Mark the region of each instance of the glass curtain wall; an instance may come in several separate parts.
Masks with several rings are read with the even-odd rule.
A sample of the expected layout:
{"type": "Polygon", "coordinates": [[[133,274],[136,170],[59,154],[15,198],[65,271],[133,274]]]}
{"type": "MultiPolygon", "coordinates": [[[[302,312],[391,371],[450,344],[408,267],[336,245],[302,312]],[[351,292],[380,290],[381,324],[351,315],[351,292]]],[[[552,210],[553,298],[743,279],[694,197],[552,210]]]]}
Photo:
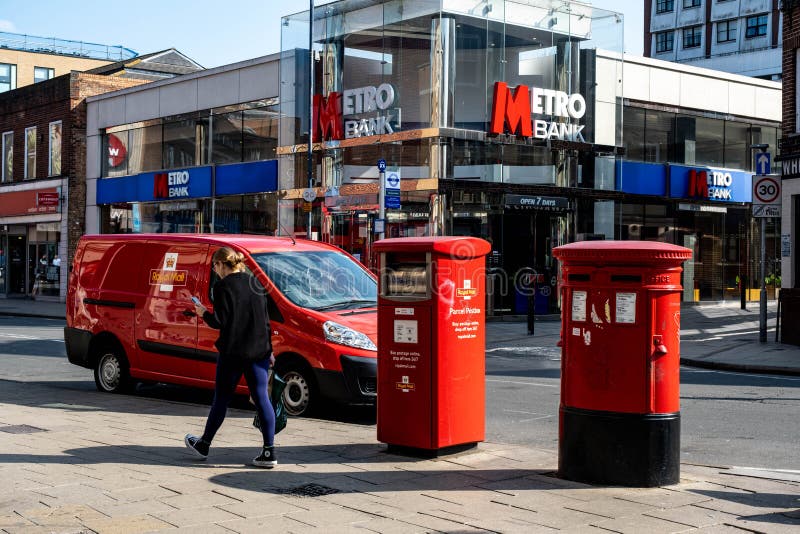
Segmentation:
{"type": "Polygon", "coordinates": [[[277,105],[266,105],[257,101],[249,104],[190,113],[190,114],[109,128],[103,137],[103,177],[117,177],[153,171],[214,164],[234,163],[275,159],[279,124],[277,105]]]}
{"type": "Polygon", "coordinates": [[[661,163],[674,163],[692,165],[703,165],[749,171],[753,170],[753,153],[751,149],[752,144],[769,143],[771,151],[778,152],[778,125],[763,125],[676,113],[672,112],[627,106],[623,109],[625,160],[661,163]]]}

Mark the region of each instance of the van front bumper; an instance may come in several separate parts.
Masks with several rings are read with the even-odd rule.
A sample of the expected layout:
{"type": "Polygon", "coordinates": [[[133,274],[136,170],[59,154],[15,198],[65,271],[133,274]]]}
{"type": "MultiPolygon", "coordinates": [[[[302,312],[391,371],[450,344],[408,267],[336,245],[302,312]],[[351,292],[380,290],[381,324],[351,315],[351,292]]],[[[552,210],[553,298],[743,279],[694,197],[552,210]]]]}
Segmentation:
{"type": "Polygon", "coordinates": [[[340,360],[342,371],[335,371],[315,369],[315,377],[323,395],[336,401],[354,403],[375,403],[377,395],[377,358],[341,355],[340,360]]]}

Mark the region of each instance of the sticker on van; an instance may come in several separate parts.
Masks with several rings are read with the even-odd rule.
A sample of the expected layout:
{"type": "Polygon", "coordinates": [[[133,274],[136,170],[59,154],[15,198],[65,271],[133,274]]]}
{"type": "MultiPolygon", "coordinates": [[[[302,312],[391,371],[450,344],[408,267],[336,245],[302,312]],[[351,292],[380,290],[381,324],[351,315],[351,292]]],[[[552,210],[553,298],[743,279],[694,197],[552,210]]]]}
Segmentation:
{"type": "MultiPolygon", "coordinates": [[[[151,284],[161,284],[159,289],[160,291],[169,292],[173,290],[173,285],[185,285],[186,273],[184,270],[184,273],[182,283],[170,275],[164,277],[164,279],[153,283],[153,272],[151,272],[151,284]]],[[[181,272],[176,270],[176,268],[178,261],[178,253],[166,253],[165,255],[161,273],[166,274],[166,272],[181,272]]]]}

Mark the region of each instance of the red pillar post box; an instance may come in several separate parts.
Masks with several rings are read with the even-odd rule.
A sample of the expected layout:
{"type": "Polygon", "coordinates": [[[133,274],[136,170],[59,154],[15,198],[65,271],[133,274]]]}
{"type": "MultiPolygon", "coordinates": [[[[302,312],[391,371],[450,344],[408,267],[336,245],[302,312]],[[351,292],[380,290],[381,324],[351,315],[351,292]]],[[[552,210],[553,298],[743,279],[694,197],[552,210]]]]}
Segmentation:
{"type": "Polygon", "coordinates": [[[490,250],[489,242],[471,237],[386,238],[373,245],[379,256],[377,437],[379,441],[387,443],[392,451],[424,456],[435,456],[472,447],[485,438],[485,256],[490,250]]]}
{"type": "Polygon", "coordinates": [[[681,264],[692,256],[690,249],[670,244],[640,241],[592,241],[575,243],[553,249],[553,255],[562,262],[562,365],[559,440],[559,473],[563,478],[584,482],[636,486],[654,486],[677,483],[679,478],[680,448],[679,372],[681,264]]]}

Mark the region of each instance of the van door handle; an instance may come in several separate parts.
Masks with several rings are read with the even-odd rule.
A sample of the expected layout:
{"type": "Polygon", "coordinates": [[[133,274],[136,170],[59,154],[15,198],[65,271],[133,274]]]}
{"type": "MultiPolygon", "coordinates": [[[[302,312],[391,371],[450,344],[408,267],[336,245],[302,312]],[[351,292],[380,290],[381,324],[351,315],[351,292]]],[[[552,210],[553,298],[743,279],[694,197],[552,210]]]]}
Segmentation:
{"type": "Polygon", "coordinates": [[[196,316],[196,313],[190,310],[184,310],[182,313],[183,315],[187,317],[191,317],[196,316]]]}

